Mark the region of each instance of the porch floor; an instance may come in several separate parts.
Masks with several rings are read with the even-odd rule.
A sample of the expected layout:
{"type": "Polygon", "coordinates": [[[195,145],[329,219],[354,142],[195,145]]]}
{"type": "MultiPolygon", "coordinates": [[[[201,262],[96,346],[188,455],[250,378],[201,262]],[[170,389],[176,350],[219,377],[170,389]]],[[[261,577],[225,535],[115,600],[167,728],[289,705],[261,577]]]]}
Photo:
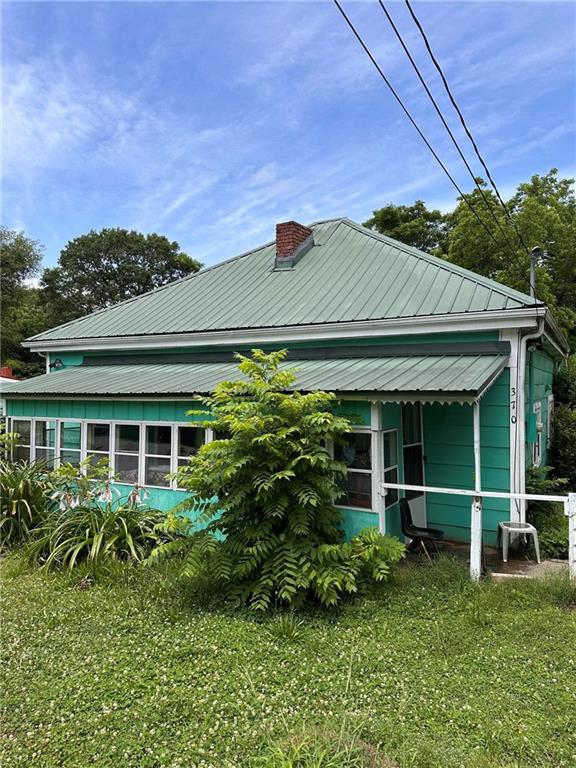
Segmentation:
{"type": "MultiPolygon", "coordinates": [[[[494,580],[502,580],[513,578],[539,578],[549,575],[559,575],[568,572],[568,561],[554,559],[544,560],[539,564],[534,560],[530,560],[523,553],[511,551],[507,564],[502,561],[501,551],[493,547],[484,546],[484,566],[494,580]]],[[[465,562],[469,562],[470,552],[470,545],[466,543],[450,541],[445,541],[441,550],[443,554],[457,557],[465,562]]],[[[408,559],[418,558],[422,555],[408,554],[408,559]]]]}

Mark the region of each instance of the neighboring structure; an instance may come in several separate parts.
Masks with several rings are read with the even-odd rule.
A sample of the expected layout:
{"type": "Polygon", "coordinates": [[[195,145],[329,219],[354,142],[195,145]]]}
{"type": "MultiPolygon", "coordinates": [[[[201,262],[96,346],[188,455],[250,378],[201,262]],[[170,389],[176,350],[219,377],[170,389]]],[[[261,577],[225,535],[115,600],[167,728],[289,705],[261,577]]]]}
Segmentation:
{"type": "MultiPolygon", "coordinates": [[[[14,375],[11,367],[7,366],[0,366],[0,386],[7,384],[12,384],[15,382],[19,381],[19,378],[14,375]]],[[[6,406],[4,398],[0,397],[0,417],[3,417],[6,413],[6,406]]]]}
{"type": "MultiPolygon", "coordinates": [[[[238,376],[232,353],[256,347],[291,350],[285,365],[297,368],[299,390],[330,389],[341,397],[341,411],[354,416],[354,433],[340,454],[349,466],[347,486],[341,503],[348,535],[370,524],[399,535],[398,490],[383,494],[382,482],[524,493],[526,464],[546,464],[551,425],[553,372],[568,350],[547,308],[529,296],[376,233],[344,218],[303,226],[292,221],[278,225],[276,241],[147,294],[30,338],[25,345],[46,356],[47,374],[14,385],[5,392],[12,429],[23,435],[17,456],[76,462],[87,456],[108,456],[121,484],[148,486],[150,503],[167,508],[182,498],[174,480],[166,478],[210,437],[186,416],[196,396],[210,392],[218,381],[238,376]]],[[[470,535],[470,500],[459,495],[408,493],[415,521],[444,529],[448,538],[467,541],[470,535]]],[[[524,518],[523,502],[486,498],[483,513],[484,541],[494,543],[499,520],[524,518]]]]}

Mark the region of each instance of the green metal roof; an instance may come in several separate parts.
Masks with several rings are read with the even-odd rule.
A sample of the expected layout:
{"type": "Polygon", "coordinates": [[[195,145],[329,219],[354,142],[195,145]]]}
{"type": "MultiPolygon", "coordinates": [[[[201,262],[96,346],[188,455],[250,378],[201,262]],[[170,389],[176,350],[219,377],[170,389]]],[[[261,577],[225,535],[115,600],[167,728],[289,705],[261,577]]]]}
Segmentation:
{"type": "MultiPolygon", "coordinates": [[[[424,356],[321,360],[303,360],[297,364],[284,362],[282,368],[296,368],[297,380],[294,388],[305,391],[324,390],[345,393],[377,392],[390,394],[413,393],[422,395],[424,400],[434,394],[478,396],[489,386],[507,363],[508,355],[484,355],[424,356]]],[[[37,377],[3,388],[2,396],[55,396],[192,395],[210,393],[219,381],[237,379],[239,375],[236,362],[224,363],[205,363],[91,366],[81,366],[37,377]]]]}
{"type": "Polygon", "coordinates": [[[274,271],[275,246],[274,242],[146,294],[32,337],[30,341],[74,339],[263,328],[398,318],[521,308],[535,304],[529,296],[367,229],[347,219],[336,219],[312,224],[315,245],[290,270],[274,271]]]}

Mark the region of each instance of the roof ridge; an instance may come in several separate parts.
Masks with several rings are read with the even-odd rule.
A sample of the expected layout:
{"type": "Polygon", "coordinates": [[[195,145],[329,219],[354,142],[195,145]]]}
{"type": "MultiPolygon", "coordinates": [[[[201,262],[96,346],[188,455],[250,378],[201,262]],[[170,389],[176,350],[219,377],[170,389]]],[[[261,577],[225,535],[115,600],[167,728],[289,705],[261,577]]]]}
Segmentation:
{"type": "Polygon", "coordinates": [[[447,270],[474,281],[509,298],[522,302],[528,306],[542,306],[544,302],[533,301],[529,295],[505,285],[499,282],[437,256],[430,254],[415,247],[407,245],[396,239],[378,232],[362,225],[344,216],[343,221],[349,226],[378,240],[392,245],[411,256],[425,260],[434,265],[447,270]]]}

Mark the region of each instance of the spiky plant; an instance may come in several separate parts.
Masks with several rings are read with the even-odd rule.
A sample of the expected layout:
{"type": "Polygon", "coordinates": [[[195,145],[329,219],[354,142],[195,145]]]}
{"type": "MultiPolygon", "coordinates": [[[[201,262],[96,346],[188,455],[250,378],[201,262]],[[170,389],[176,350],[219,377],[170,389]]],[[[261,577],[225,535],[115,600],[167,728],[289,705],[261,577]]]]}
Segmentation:
{"type": "Polygon", "coordinates": [[[50,498],[51,486],[47,476],[47,468],[42,462],[32,463],[25,461],[12,462],[5,459],[0,459],[0,548],[10,548],[25,541],[33,530],[39,525],[54,504],[50,498]]]}
{"type": "Polygon", "coordinates": [[[402,557],[403,545],[368,529],[349,542],[343,542],[341,515],[334,505],[341,491],[337,481],[347,472],[345,466],[333,459],[326,445],[351,429],[347,420],[334,414],[336,399],[332,393],[290,391],[297,379],[293,371],[279,369],[287,351],[267,353],[253,349],[251,358],[238,355],[241,380],[219,383],[212,396],[203,400],[213,418],[203,423],[226,437],[204,445],[188,465],[179,471],[178,484],[192,492],[187,504],[193,509],[199,499],[208,500],[205,528],[191,536],[155,550],[154,557],[185,553],[184,575],[194,576],[207,569],[221,584],[226,596],[257,609],[266,609],[273,605],[296,607],[309,597],[327,606],[336,604],[345,594],[354,594],[370,582],[386,580],[392,564],[402,557]]]}

